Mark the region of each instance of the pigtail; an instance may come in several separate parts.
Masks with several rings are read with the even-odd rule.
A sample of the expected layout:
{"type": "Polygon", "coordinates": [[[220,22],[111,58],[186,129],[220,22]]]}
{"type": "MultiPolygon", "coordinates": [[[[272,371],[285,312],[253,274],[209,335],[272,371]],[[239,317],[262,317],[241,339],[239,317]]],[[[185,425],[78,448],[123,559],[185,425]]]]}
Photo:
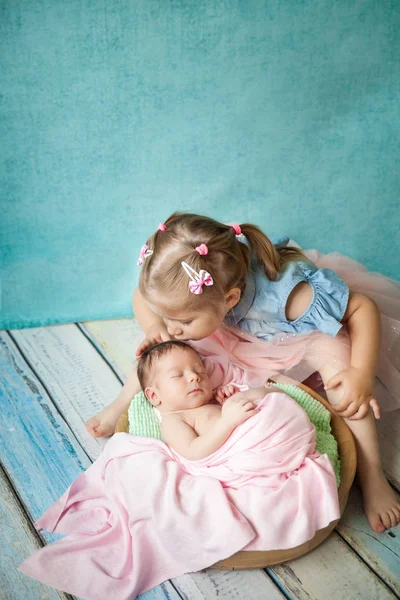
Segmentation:
{"type": "Polygon", "coordinates": [[[240,225],[242,233],[246,238],[249,244],[252,255],[256,257],[259,262],[263,265],[266,276],[271,280],[276,280],[278,276],[281,266],[280,254],[266,235],[255,225],[245,223],[240,225]]]}
{"type": "Polygon", "coordinates": [[[270,239],[256,226],[247,223],[240,226],[242,231],[248,242],[250,247],[251,253],[263,265],[266,276],[273,281],[277,279],[280,271],[285,264],[292,260],[306,260],[301,251],[296,248],[290,246],[278,249],[274,246],[270,239]]]}

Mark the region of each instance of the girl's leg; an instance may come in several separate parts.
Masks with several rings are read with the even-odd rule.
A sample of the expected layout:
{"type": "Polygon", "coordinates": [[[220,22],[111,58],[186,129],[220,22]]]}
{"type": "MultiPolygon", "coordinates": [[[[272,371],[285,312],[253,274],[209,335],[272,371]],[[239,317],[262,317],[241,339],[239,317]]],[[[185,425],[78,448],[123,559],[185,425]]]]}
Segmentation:
{"type": "MultiPolygon", "coordinates": [[[[382,532],[387,528],[395,526],[400,520],[400,505],[383,472],[379,452],[379,448],[374,418],[371,408],[368,415],[360,420],[344,419],[351,430],[355,440],[357,452],[357,474],[362,492],[365,512],[372,529],[377,532],[382,532]]],[[[324,384],[341,369],[328,364],[319,369],[324,384]]],[[[344,392],[340,387],[326,392],[329,400],[333,407],[339,403],[344,392]]]]}
{"type": "Polygon", "coordinates": [[[86,422],[86,427],[89,433],[95,437],[100,437],[112,435],[114,433],[117,421],[119,417],[129,405],[134,396],[139,392],[141,388],[137,376],[135,367],[128,377],[120,393],[115,401],[86,422]]]}

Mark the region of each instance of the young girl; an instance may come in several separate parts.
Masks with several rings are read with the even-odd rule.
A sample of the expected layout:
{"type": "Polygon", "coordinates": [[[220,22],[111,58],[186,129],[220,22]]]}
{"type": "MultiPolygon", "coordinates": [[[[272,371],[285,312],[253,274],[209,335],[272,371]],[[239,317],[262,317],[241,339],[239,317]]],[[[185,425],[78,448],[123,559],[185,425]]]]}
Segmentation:
{"type": "MultiPolygon", "coordinates": [[[[169,339],[188,340],[204,355],[214,355],[215,360],[229,360],[244,368],[267,377],[283,372],[300,381],[318,370],[322,378],[328,399],[352,430],[357,445],[359,482],[362,490],[365,511],[372,529],[379,533],[400,522],[400,506],[382,471],[374,419],[379,417],[379,406],[374,394],[374,377],[379,362],[379,376],[382,382],[380,399],[393,402],[391,408],[400,407],[400,396],[395,401],[386,389],[400,389],[400,377],[396,354],[399,343],[397,323],[393,318],[399,313],[400,289],[396,282],[366,274],[350,260],[336,259],[342,275],[355,284],[351,292],[343,280],[332,270],[318,267],[296,248],[275,246],[255,225],[246,224],[229,226],[199,215],[174,213],[142,247],[138,263],[142,265],[139,288],[134,294],[134,313],[147,339],[138,347],[137,356],[152,344],[169,339]],[[379,311],[374,301],[354,290],[371,288],[371,281],[376,282],[376,300],[388,296],[382,317],[384,339],[379,356],[381,330],[379,311]]],[[[117,418],[140,388],[136,375],[132,373],[116,401],[87,423],[88,430],[95,436],[108,435],[113,432],[117,418]]],[[[325,259],[313,254],[313,259],[322,267],[325,259]]]]}

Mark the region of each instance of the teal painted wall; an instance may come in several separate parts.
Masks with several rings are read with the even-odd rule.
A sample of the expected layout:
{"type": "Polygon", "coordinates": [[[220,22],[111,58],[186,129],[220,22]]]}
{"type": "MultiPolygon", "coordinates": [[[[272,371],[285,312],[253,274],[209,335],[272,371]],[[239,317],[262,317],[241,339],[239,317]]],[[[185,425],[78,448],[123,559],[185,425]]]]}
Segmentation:
{"type": "Polygon", "coordinates": [[[130,297],[138,276],[136,261],[139,248],[160,221],[176,208],[207,213],[223,220],[254,221],[272,235],[287,234],[306,247],[341,251],[392,277],[400,278],[399,248],[400,135],[400,3],[396,0],[317,0],[313,1],[241,0],[68,0],[0,0],[0,45],[1,77],[0,118],[2,302],[0,328],[131,315],[130,297]]]}

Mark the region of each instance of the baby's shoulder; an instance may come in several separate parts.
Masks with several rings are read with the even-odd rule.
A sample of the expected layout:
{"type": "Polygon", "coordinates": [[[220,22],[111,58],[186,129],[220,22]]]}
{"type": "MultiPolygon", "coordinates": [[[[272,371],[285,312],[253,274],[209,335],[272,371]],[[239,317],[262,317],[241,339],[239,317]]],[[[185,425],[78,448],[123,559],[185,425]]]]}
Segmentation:
{"type": "Polygon", "coordinates": [[[184,413],[180,411],[181,412],[175,412],[167,413],[162,416],[161,427],[160,425],[161,432],[161,436],[164,442],[169,443],[174,440],[176,435],[180,435],[183,429],[187,428],[189,425],[192,429],[193,426],[190,420],[186,419],[184,413]]]}
{"type": "Polygon", "coordinates": [[[167,413],[162,415],[161,426],[161,432],[170,428],[170,427],[174,427],[178,424],[185,422],[185,418],[183,412],[179,411],[181,412],[173,412],[167,413]]]}

